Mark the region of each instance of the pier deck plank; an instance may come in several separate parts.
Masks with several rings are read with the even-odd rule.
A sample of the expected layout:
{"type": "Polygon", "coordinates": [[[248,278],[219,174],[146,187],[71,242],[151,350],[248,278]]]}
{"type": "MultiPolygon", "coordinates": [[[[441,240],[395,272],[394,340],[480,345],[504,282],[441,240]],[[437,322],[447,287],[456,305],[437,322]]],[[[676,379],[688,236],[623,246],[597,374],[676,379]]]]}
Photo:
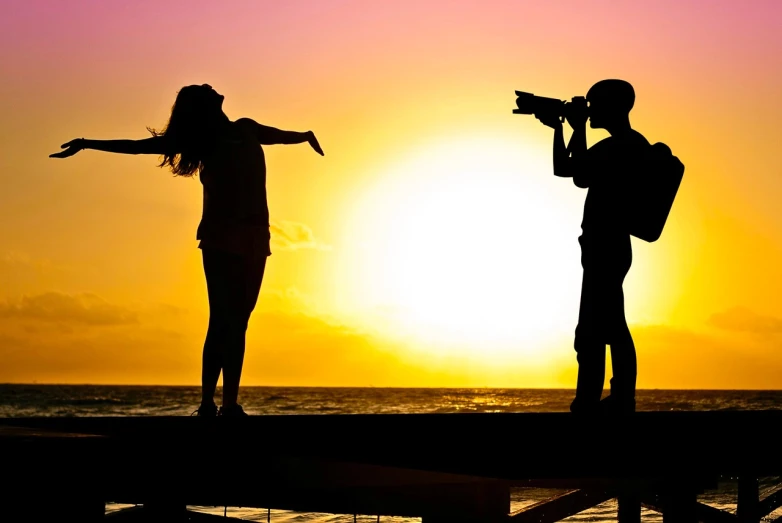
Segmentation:
{"type": "Polygon", "coordinates": [[[139,449],[168,447],[172,450],[194,449],[223,442],[244,456],[277,454],[337,460],[515,480],[665,475],[679,473],[777,475],[782,462],[775,433],[767,428],[782,423],[782,411],[641,412],[622,422],[602,419],[580,420],[567,413],[323,415],[295,415],[253,416],[243,419],[209,419],[184,417],[106,418],[0,418],[0,424],[11,424],[71,432],[109,435],[129,453],[139,449]]]}
{"type": "MultiPolygon", "coordinates": [[[[240,419],[164,417],[0,418],[0,439],[8,473],[20,484],[33,482],[71,494],[86,489],[101,499],[130,503],[142,503],[165,498],[175,504],[262,507],[322,512],[420,516],[432,521],[445,519],[498,520],[509,515],[509,487],[515,485],[605,490],[613,484],[668,484],[672,495],[710,488],[718,475],[768,476],[782,474],[782,457],[770,426],[780,426],[782,411],[730,412],[641,412],[622,420],[577,418],[568,413],[470,414],[311,415],[252,416],[240,419]]],[[[551,514],[552,509],[568,512],[589,504],[589,496],[572,495],[558,504],[517,514],[517,520],[533,518],[533,511],[551,514]]],[[[701,520],[722,523],[738,519],[697,506],[701,520]]],[[[761,503],[763,511],[779,502],[776,494],[761,503]]],[[[644,499],[645,506],[657,506],[651,499],[644,499]]],[[[13,487],[5,496],[15,495],[13,487]]]]}

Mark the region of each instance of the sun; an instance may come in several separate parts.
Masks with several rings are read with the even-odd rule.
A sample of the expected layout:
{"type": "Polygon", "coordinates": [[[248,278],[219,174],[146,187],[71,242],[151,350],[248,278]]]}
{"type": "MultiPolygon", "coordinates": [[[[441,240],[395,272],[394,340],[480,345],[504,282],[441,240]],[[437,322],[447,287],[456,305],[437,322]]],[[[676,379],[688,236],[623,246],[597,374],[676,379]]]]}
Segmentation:
{"type": "Polygon", "coordinates": [[[577,241],[584,195],[569,182],[551,175],[550,159],[509,140],[483,138],[429,144],[387,169],[356,203],[346,233],[350,240],[349,257],[343,265],[353,306],[371,323],[393,337],[402,337],[430,350],[531,354],[539,354],[547,344],[575,326],[580,286],[580,257],[577,241]]]}

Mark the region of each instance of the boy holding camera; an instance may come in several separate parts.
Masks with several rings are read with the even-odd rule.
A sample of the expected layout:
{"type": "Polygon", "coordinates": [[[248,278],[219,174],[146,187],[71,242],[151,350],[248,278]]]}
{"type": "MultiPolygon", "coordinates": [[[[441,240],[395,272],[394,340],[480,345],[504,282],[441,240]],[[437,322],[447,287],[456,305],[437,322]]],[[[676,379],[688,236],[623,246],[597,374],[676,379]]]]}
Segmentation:
{"type": "Polygon", "coordinates": [[[576,395],[569,409],[575,413],[626,413],[635,411],[635,392],[637,365],[635,346],[625,318],[623,284],[632,262],[631,238],[625,223],[623,209],[633,206],[621,189],[629,177],[640,176],[644,155],[650,146],[649,141],[630,126],[629,115],[635,100],[634,89],[627,81],[613,79],[601,81],[592,86],[585,97],[577,97],[567,104],[566,119],[574,131],[566,148],[564,141],[562,118],[549,114],[534,114],[540,121],[555,130],[553,149],[554,175],[561,177],[572,177],[575,186],[588,189],[584,207],[582,234],[579,238],[583,276],[578,324],[575,333],[574,345],[579,363],[576,395]],[[586,122],[589,118],[591,128],[607,129],[610,136],[588,149],[586,143],[586,122]],[[605,377],[606,344],[611,346],[612,365],[611,394],[601,401],[605,377]]]}

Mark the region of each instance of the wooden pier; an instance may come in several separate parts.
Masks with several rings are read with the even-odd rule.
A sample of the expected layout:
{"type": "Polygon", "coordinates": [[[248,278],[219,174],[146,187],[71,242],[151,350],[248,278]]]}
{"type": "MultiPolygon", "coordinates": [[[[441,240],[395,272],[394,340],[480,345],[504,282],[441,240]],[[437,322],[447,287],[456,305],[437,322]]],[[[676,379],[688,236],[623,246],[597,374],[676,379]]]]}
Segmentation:
{"type": "Polygon", "coordinates": [[[474,522],[552,523],[616,498],[620,523],[639,523],[642,505],[662,513],[664,523],[757,523],[782,505],[782,489],[761,499],[757,479],[782,475],[782,453],[779,449],[782,411],[728,411],[722,412],[641,412],[622,418],[580,418],[568,413],[335,415],[263,415],[239,419],[166,417],[0,418],[0,436],[5,484],[0,490],[1,521],[103,521],[206,521],[216,517],[185,512],[186,505],[252,507],[330,513],[421,517],[425,523],[474,522]],[[735,514],[698,502],[697,496],[706,489],[715,488],[720,477],[738,480],[738,509],[735,514]],[[540,487],[564,489],[565,493],[511,513],[509,492],[512,487],[540,487]],[[105,515],[106,502],[140,505],[137,509],[105,515]]]}

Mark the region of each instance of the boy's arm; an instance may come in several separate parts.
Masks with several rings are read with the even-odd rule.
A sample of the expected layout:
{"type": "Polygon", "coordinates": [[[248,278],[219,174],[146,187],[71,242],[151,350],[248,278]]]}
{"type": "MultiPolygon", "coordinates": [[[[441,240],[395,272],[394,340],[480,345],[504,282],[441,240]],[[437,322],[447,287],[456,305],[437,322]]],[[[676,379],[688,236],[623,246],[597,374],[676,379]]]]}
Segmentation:
{"type": "Polygon", "coordinates": [[[570,177],[571,175],[569,152],[565,144],[563,126],[560,121],[559,124],[554,127],[553,156],[553,171],[555,176],[562,177],[570,177]]]}
{"type": "Polygon", "coordinates": [[[582,97],[574,97],[570,105],[570,109],[566,118],[572,129],[573,133],[567,147],[570,159],[569,163],[570,173],[573,179],[575,185],[581,188],[587,188],[590,184],[591,169],[587,161],[591,155],[588,153],[586,137],[586,123],[588,119],[588,109],[586,100],[582,97]]]}
{"type": "Polygon", "coordinates": [[[555,176],[562,177],[571,177],[571,159],[566,145],[564,139],[563,125],[562,121],[559,117],[541,114],[535,114],[536,118],[545,125],[554,129],[553,146],[552,150],[553,162],[553,172],[555,176]]]}
{"type": "Polygon", "coordinates": [[[564,141],[563,121],[560,117],[543,114],[535,114],[536,118],[549,127],[554,128],[553,151],[553,170],[556,177],[572,177],[574,182],[578,187],[585,188],[589,186],[589,176],[590,170],[587,160],[590,156],[587,149],[586,138],[586,112],[582,107],[581,111],[573,109],[567,120],[573,129],[573,133],[567,147],[564,141]]]}
{"type": "Polygon", "coordinates": [[[588,188],[591,181],[591,171],[588,160],[590,155],[586,143],[586,132],[584,127],[576,127],[568,145],[569,163],[570,171],[574,184],[581,188],[588,188]]]}

